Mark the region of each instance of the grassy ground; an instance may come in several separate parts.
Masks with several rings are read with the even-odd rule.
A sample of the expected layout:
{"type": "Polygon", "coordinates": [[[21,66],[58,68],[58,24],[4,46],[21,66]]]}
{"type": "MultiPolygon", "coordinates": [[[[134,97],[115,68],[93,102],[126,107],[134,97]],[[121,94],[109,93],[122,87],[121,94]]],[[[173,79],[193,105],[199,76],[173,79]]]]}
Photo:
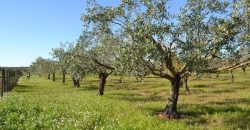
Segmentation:
{"type": "Polygon", "coordinates": [[[0,129],[108,129],[106,130],[115,129],[164,129],[162,130],[171,129],[250,129],[250,71],[245,75],[240,71],[236,71],[235,76],[235,83],[231,83],[229,74],[221,74],[219,79],[214,79],[215,75],[210,78],[203,78],[200,80],[190,79],[189,86],[191,91],[190,95],[186,94],[184,87],[180,91],[180,96],[178,104],[178,109],[182,114],[181,120],[160,120],[156,113],[161,111],[165,108],[166,102],[169,92],[170,84],[167,80],[158,78],[147,78],[141,83],[137,83],[133,77],[127,78],[123,84],[119,83],[119,79],[115,77],[109,77],[106,87],[104,97],[96,97],[98,82],[97,77],[89,77],[83,80],[80,88],[73,88],[70,80],[68,80],[66,85],[62,85],[61,81],[53,82],[44,78],[33,77],[29,81],[24,77],[20,79],[19,84],[12,92],[6,94],[4,98],[0,101],[0,129]]]}

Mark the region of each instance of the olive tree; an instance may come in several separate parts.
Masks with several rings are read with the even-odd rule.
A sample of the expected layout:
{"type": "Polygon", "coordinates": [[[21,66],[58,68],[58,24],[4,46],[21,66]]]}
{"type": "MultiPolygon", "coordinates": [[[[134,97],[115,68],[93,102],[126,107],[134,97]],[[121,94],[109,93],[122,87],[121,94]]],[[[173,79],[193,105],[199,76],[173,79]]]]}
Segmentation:
{"type": "Polygon", "coordinates": [[[90,58],[89,56],[92,66],[92,70],[98,74],[99,78],[99,87],[97,95],[100,96],[104,95],[104,92],[106,81],[109,75],[113,73],[116,69],[115,68],[115,64],[117,60],[117,50],[114,48],[116,47],[118,42],[117,41],[112,35],[105,35],[101,34],[94,40],[93,47],[89,50],[90,58]]]}
{"type": "Polygon", "coordinates": [[[72,74],[72,78],[74,86],[79,87],[80,87],[80,82],[82,78],[84,78],[87,73],[91,71],[90,70],[91,66],[90,67],[89,60],[88,55],[89,55],[86,50],[87,49],[87,45],[86,42],[82,42],[81,40],[78,40],[76,44],[74,43],[70,43],[67,52],[66,50],[65,58],[66,62],[68,65],[68,72],[72,74]]]}
{"type": "Polygon", "coordinates": [[[92,1],[88,1],[88,7],[85,14],[83,14],[82,19],[91,26],[95,26],[95,30],[99,30],[101,32],[109,30],[112,34],[121,33],[126,34],[126,37],[122,40],[126,41],[131,40],[135,49],[133,51],[135,57],[151,71],[152,74],[169,80],[171,84],[170,89],[170,95],[164,113],[170,118],[178,118],[177,105],[181,80],[188,71],[192,71],[198,73],[205,72],[212,69],[210,64],[216,57],[219,61],[224,59],[218,58],[239,45],[234,40],[235,35],[239,34],[238,23],[233,20],[227,14],[226,10],[228,6],[228,2],[222,2],[218,0],[189,0],[178,14],[172,15],[168,12],[167,0],[154,0],[148,1],[144,0],[140,1],[136,0],[122,0],[120,4],[116,7],[102,6],[92,1]]]}
{"type": "Polygon", "coordinates": [[[133,76],[135,77],[137,82],[142,81],[142,80],[145,76],[150,74],[150,72],[146,66],[140,61],[137,56],[134,55],[137,53],[133,53],[136,51],[136,46],[135,48],[132,41],[126,41],[126,43],[121,42],[117,48],[117,49],[119,52],[120,53],[116,53],[119,55],[117,61],[119,63],[116,63],[116,72],[121,76],[127,75],[125,76],[133,76]]]}
{"type": "MultiPolygon", "coordinates": [[[[37,57],[39,58],[35,58],[37,59],[33,62],[32,63],[30,67],[28,68],[30,68],[30,72],[33,73],[35,73],[39,75],[42,75],[44,72],[43,63],[44,65],[43,61],[45,60],[41,57],[37,57]]],[[[47,77],[50,78],[50,77],[51,76],[47,77]]]]}
{"type": "Polygon", "coordinates": [[[35,60],[36,61],[32,63],[31,67],[30,67],[33,73],[36,73],[41,76],[42,75],[48,75],[48,79],[50,79],[50,77],[51,73],[53,77],[52,78],[53,81],[55,81],[55,76],[57,69],[57,62],[50,59],[45,59],[41,57],[39,57],[35,60]]]}
{"type": "Polygon", "coordinates": [[[58,66],[63,76],[63,83],[65,83],[67,70],[70,64],[67,60],[67,44],[70,44],[68,43],[64,43],[66,44],[61,43],[60,45],[61,46],[57,48],[53,48],[51,54],[53,57],[53,58],[57,60],[58,64],[58,66]]]}
{"type": "Polygon", "coordinates": [[[231,18],[232,16],[232,21],[236,24],[238,24],[237,29],[238,30],[237,35],[235,35],[234,45],[232,43],[231,47],[227,47],[227,52],[222,56],[221,57],[225,60],[219,63],[220,68],[216,70],[219,71],[230,71],[231,75],[232,82],[234,82],[234,70],[237,68],[242,68],[242,69],[245,74],[245,70],[248,63],[249,59],[247,58],[250,53],[250,20],[250,14],[249,16],[250,10],[250,1],[246,0],[236,0],[232,2],[231,6],[232,12],[230,12],[231,18]]]}

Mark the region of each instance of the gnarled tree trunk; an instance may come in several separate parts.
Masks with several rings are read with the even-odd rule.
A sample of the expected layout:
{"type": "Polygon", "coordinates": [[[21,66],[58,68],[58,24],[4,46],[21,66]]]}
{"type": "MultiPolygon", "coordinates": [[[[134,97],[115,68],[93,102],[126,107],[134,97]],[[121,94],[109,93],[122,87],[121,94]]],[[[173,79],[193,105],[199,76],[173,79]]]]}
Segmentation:
{"type": "Polygon", "coordinates": [[[65,72],[61,73],[63,74],[63,84],[65,84],[65,80],[66,74],[65,72]]]}
{"type": "Polygon", "coordinates": [[[124,83],[124,77],[122,76],[120,76],[120,83],[124,83]]]}
{"type": "Polygon", "coordinates": [[[72,79],[74,87],[77,86],[77,82],[73,77],[72,79]]]}
{"type": "Polygon", "coordinates": [[[233,73],[234,75],[234,70],[229,71],[231,72],[231,82],[234,83],[234,77],[233,73]]]}
{"type": "Polygon", "coordinates": [[[188,80],[189,76],[185,76],[183,80],[184,80],[185,90],[186,88],[187,94],[190,94],[190,91],[188,85],[188,80]]]}
{"type": "Polygon", "coordinates": [[[218,80],[219,76],[219,72],[216,72],[216,77],[218,80]]]}
{"type": "Polygon", "coordinates": [[[53,78],[54,83],[55,81],[55,72],[53,72],[52,74],[53,78]]]}
{"type": "Polygon", "coordinates": [[[245,75],[246,73],[246,66],[243,66],[242,69],[244,73],[245,75]]]}
{"type": "Polygon", "coordinates": [[[136,80],[136,82],[139,82],[139,77],[137,76],[135,76],[136,80]]]}
{"type": "Polygon", "coordinates": [[[180,83],[181,85],[181,79],[180,74],[176,74],[173,81],[171,81],[170,97],[168,99],[168,103],[166,107],[165,112],[164,112],[167,117],[171,119],[177,118],[181,117],[180,116],[177,111],[177,105],[179,93],[180,83]]]}
{"type": "Polygon", "coordinates": [[[28,72],[27,80],[28,79],[29,80],[31,76],[30,72],[28,72]]]}
{"type": "Polygon", "coordinates": [[[78,79],[72,78],[74,86],[75,87],[80,87],[80,80],[78,79]]]}
{"type": "Polygon", "coordinates": [[[80,87],[80,80],[78,78],[76,81],[76,86],[79,87],[80,87]]]}
{"type": "Polygon", "coordinates": [[[99,76],[100,81],[99,86],[98,92],[97,95],[99,96],[104,95],[104,90],[106,82],[106,80],[108,76],[108,74],[106,73],[100,73],[99,76]]]}
{"type": "Polygon", "coordinates": [[[49,81],[51,78],[51,74],[49,72],[48,77],[49,81]]]}
{"type": "Polygon", "coordinates": [[[80,87],[80,78],[79,80],[80,77],[75,73],[74,73],[72,78],[74,85],[74,87],[80,87]]]}

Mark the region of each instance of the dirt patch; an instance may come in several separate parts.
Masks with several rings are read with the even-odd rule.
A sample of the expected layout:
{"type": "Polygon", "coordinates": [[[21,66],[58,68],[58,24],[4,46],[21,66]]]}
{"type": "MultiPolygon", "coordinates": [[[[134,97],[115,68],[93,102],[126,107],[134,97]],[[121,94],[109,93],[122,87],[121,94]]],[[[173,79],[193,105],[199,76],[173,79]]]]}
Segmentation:
{"type": "Polygon", "coordinates": [[[164,120],[177,120],[181,118],[181,114],[177,113],[171,114],[166,114],[163,112],[159,112],[155,113],[156,115],[156,117],[157,115],[159,119],[164,120]]]}

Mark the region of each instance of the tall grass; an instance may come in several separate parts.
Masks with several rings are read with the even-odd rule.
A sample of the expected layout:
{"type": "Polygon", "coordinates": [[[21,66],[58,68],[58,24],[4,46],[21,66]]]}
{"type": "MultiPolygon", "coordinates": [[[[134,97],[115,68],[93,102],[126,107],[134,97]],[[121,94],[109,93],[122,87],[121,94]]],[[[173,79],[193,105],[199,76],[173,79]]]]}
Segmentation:
{"type": "Polygon", "coordinates": [[[113,76],[109,77],[105,90],[105,95],[101,97],[96,96],[98,87],[98,81],[97,77],[88,77],[83,80],[80,88],[73,88],[69,77],[66,85],[62,84],[59,78],[55,83],[44,78],[32,77],[29,81],[23,76],[19,81],[18,85],[13,91],[6,94],[4,98],[0,101],[0,129],[108,129],[151,129],[219,129],[250,129],[250,71],[245,75],[238,69],[235,74],[235,83],[231,83],[230,76],[228,73],[221,74],[217,80],[214,75],[210,78],[203,78],[198,80],[194,77],[190,79],[189,84],[191,94],[186,94],[184,87],[180,91],[180,96],[178,104],[178,109],[182,116],[180,120],[161,120],[156,113],[162,111],[165,107],[169,92],[170,84],[167,80],[158,78],[145,78],[143,82],[137,83],[133,77],[126,77],[125,82],[120,83],[118,78],[113,76]]]}

